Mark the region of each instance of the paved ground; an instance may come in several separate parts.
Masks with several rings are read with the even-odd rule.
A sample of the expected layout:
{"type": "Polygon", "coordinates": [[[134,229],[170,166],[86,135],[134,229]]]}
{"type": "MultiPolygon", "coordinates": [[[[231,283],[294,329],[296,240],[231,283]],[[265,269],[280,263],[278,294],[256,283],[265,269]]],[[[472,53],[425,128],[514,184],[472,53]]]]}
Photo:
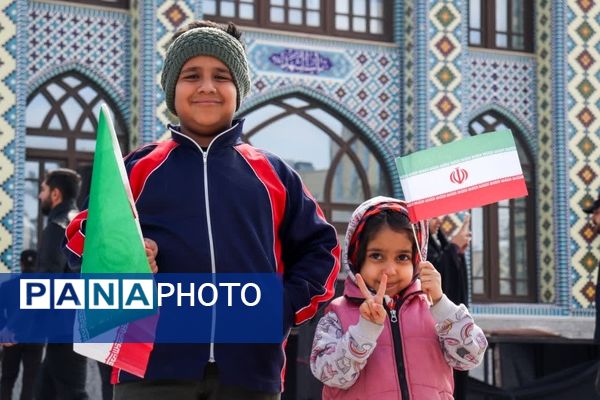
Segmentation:
{"type": "MultiPolygon", "coordinates": [[[[89,397],[90,400],[102,400],[101,394],[100,377],[96,362],[94,361],[88,360],[87,381],[87,385],[86,385],[89,397]]],[[[13,394],[13,399],[19,399],[21,388],[21,376],[19,376],[18,380],[17,380],[13,394]]]]}

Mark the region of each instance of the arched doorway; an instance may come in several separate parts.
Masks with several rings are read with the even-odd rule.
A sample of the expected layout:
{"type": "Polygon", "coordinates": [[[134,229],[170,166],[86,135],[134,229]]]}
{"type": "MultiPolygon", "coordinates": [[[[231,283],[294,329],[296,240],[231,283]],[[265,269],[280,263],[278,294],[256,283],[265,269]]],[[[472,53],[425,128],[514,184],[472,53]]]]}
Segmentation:
{"type": "Polygon", "coordinates": [[[333,110],[304,95],[292,94],[268,102],[252,109],[243,115],[246,120],[244,127],[244,139],[251,144],[280,156],[300,174],[305,184],[319,203],[327,218],[336,228],[339,234],[343,235],[352,212],[364,200],[377,195],[391,195],[392,191],[391,179],[381,159],[355,127],[344,118],[333,110]]]}
{"type": "MultiPolygon", "coordinates": [[[[370,146],[364,134],[335,110],[305,95],[296,93],[281,96],[252,108],[241,115],[245,119],[243,139],[253,145],[271,152],[282,158],[296,170],[323,210],[325,216],[335,227],[342,245],[348,222],[354,209],[365,200],[376,195],[392,195],[391,179],[381,155],[370,146]]],[[[286,371],[286,390],[283,398],[298,398],[301,392],[305,398],[320,398],[321,386],[312,376],[308,367],[311,344],[314,336],[314,330],[321,314],[319,313],[314,319],[296,330],[289,336],[285,352],[289,360],[297,360],[288,364],[286,371]]],[[[336,287],[336,293],[340,296],[343,286],[340,282],[336,287]]],[[[346,276],[343,270],[337,278],[342,279],[346,276]]]]}
{"type": "Polygon", "coordinates": [[[535,228],[536,224],[534,159],[523,140],[524,135],[517,126],[497,111],[488,111],[474,118],[469,124],[469,134],[474,135],[509,129],[513,132],[521,165],[526,182],[528,193],[528,197],[508,200],[472,210],[472,240],[471,249],[472,279],[472,294],[474,302],[533,302],[537,301],[536,286],[536,241],[535,228]]]}
{"type": "Polygon", "coordinates": [[[114,113],[117,109],[113,101],[93,82],[78,72],[67,72],[54,77],[38,87],[28,98],[26,112],[26,154],[25,177],[24,228],[23,249],[36,248],[39,236],[44,225],[44,219],[39,210],[38,196],[40,180],[48,171],[60,167],[70,168],[79,172],[83,179],[82,195],[88,192],[95,142],[98,112],[101,104],[106,103],[112,111],[116,130],[122,150],[127,151],[127,138],[123,117],[114,113]]]}

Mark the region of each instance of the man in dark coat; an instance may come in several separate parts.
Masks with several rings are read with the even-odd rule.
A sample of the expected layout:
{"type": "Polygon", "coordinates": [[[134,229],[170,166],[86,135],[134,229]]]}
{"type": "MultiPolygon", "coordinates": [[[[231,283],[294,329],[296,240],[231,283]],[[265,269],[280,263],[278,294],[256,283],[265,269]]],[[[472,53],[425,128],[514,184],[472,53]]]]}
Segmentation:
{"type": "Polygon", "coordinates": [[[457,304],[464,304],[468,307],[468,280],[464,253],[471,239],[471,235],[469,227],[469,220],[465,220],[458,232],[449,241],[440,229],[441,222],[441,218],[432,218],[429,223],[430,239],[428,245],[428,259],[436,268],[440,273],[442,280],[442,290],[450,300],[457,304]]]}
{"type": "MultiPolygon", "coordinates": [[[[594,342],[600,346],[600,317],[599,313],[600,309],[600,264],[599,262],[597,277],[595,299],[595,304],[596,314],[595,323],[594,342]]],[[[596,232],[600,232],[600,193],[597,199],[588,207],[582,210],[587,214],[591,214],[591,223],[596,231],[596,232]]],[[[600,363],[599,363],[597,376],[595,384],[596,392],[600,394],[600,363]]]]}
{"type": "MultiPolygon", "coordinates": [[[[79,194],[81,183],[81,177],[73,170],[60,168],[49,172],[41,184],[39,196],[41,212],[48,217],[47,224],[42,233],[38,249],[38,254],[35,272],[42,273],[54,273],[59,274],[73,271],[68,267],[66,256],[62,250],[66,227],[78,211],[76,204],[76,200],[79,194]]],[[[87,400],[88,396],[85,388],[87,367],[87,359],[73,351],[73,343],[49,343],[46,347],[45,357],[42,363],[35,390],[37,399],[87,400]]],[[[67,330],[72,334],[72,328],[67,330]]]]}
{"type": "MultiPolygon", "coordinates": [[[[36,380],[39,367],[41,363],[44,344],[36,344],[16,343],[4,343],[4,356],[1,363],[0,384],[0,400],[12,400],[13,389],[17,380],[21,364],[23,365],[21,392],[20,400],[33,400],[33,388],[36,380]]],[[[0,325],[5,333],[14,338],[10,333],[28,331],[35,328],[33,318],[20,319],[17,314],[18,306],[18,299],[11,295],[18,293],[19,275],[15,274],[14,278],[0,285],[0,325]]],[[[29,249],[22,252],[20,256],[21,273],[29,273],[33,271],[37,254],[35,250],[29,249]]],[[[4,341],[4,336],[0,330],[0,342],[4,341]]]]}
{"type": "MultiPolygon", "coordinates": [[[[584,208],[583,211],[587,214],[591,214],[591,222],[596,232],[600,232],[600,193],[599,196],[588,208],[584,208]]],[[[595,299],[596,319],[594,339],[595,343],[600,344],[600,319],[598,313],[600,309],[600,290],[598,290],[599,285],[600,281],[600,273],[598,273],[597,278],[595,299]]],[[[600,268],[600,262],[599,265],[600,268]]]]}
{"type": "MultiPolygon", "coordinates": [[[[471,239],[471,235],[469,225],[470,217],[466,216],[462,226],[457,233],[449,241],[440,229],[441,222],[441,218],[434,218],[429,221],[429,236],[427,259],[434,265],[441,275],[442,283],[442,290],[450,300],[457,304],[463,304],[468,307],[468,280],[464,253],[471,239]]],[[[454,370],[454,377],[455,385],[454,396],[456,400],[466,400],[466,396],[468,375],[468,371],[458,371],[454,370]]]]}

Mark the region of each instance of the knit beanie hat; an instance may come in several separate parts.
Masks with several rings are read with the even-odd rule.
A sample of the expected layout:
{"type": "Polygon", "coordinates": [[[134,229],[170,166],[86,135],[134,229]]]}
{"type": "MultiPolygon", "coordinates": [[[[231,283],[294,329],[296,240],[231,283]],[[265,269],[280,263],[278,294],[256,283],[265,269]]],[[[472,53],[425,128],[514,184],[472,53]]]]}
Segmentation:
{"type": "Polygon", "coordinates": [[[243,46],[237,39],[221,29],[209,27],[201,27],[192,29],[177,37],[169,47],[167,51],[161,77],[161,85],[165,93],[167,107],[173,114],[177,115],[175,108],[175,87],[183,65],[191,58],[202,55],[211,56],[217,58],[227,66],[232,76],[237,92],[236,111],[239,107],[242,99],[246,97],[250,90],[250,74],[246,56],[243,46]]]}

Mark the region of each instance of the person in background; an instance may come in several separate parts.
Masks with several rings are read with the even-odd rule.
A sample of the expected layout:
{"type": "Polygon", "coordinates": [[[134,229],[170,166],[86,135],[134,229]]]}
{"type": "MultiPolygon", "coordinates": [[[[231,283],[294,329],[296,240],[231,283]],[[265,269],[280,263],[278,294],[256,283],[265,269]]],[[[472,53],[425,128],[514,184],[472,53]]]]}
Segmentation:
{"type": "MultiPolygon", "coordinates": [[[[599,261],[597,276],[595,298],[595,304],[596,314],[595,321],[594,342],[596,345],[600,345],[600,317],[599,313],[600,307],[600,290],[598,289],[600,285],[600,263],[599,261]]],[[[588,207],[583,209],[584,213],[591,215],[591,223],[596,233],[600,233],[600,192],[598,198],[588,207]]],[[[597,375],[595,383],[596,392],[600,395],[600,362],[599,362],[597,375]]]]}
{"type": "MultiPolygon", "coordinates": [[[[464,218],[463,223],[456,234],[449,241],[440,228],[442,221],[441,217],[432,218],[429,222],[429,237],[427,258],[435,267],[439,272],[441,276],[442,286],[442,290],[450,300],[456,304],[464,304],[467,308],[469,304],[467,268],[465,258],[465,252],[471,240],[470,224],[470,214],[466,214],[464,218]]],[[[467,400],[468,371],[454,370],[454,379],[455,383],[454,396],[456,400],[467,400]]]]}
{"type": "MultiPolygon", "coordinates": [[[[18,377],[21,364],[23,365],[22,384],[20,400],[29,400],[33,399],[33,388],[41,362],[44,344],[9,343],[5,343],[0,380],[0,400],[11,400],[14,386],[18,377]]],[[[29,273],[33,271],[35,265],[37,252],[31,249],[22,251],[20,258],[20,267],[22,273],[29,273]]],[[[0,313],[0,319],[10,320],[10,310],[2,310],[0,313]]],[[[18,284],[18,279],[14,279],[3,284],[18,284]]],[[[3,299],[0,303],[4,305],[9,304],[3,299]]],[[[3,293],[16,293],[16,291],[10,290],[3,293]]],[[[0,326],[5,325],[0,322],[0,326]]]]}
{"type": "MultiPolygon", "coordinates": [[[[62,168],[50,171],[40,185],[39,199],[41,212],[48,217],[47,224],[42,233],[38,249],[38,255],[35,272],[60,274],[74,271],[68,266],[67,258],[62,249],[66,227],[77,213],[76,200],[80,191],[81,179],[78,173],[69,169],[62,168]]],[[[52,400],[87,400],[88,396],[85,387],[87,371],[87,359],[73,351],[73,343],[49,343],[46,347],[46,353],[39,373],[35,391],[37,399],[52,400]]],[[[70,335],[72,341],[72,324],[71,327],[64,326],[65,335],[70,335]]]]}

